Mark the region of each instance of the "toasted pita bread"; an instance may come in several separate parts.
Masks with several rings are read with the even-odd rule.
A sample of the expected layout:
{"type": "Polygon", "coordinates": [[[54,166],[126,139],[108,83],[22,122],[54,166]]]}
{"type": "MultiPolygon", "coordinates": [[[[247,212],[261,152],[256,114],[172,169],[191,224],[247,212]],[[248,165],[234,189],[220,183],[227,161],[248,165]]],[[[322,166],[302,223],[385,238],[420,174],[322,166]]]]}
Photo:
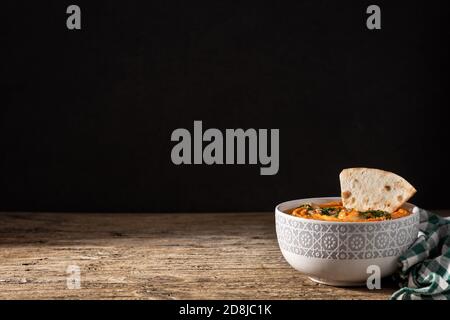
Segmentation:
{"type": "Polygon", "coordinates": [[[340,174],[341,193],[343,205],[348,209],[355,209],[361,212],[372,210],[381,210],[391,213],[399,208],[416,193],[416,189],[403,178],[393,173],[377,169],[365,168],[350,168],[343,170],[340,174]]]}

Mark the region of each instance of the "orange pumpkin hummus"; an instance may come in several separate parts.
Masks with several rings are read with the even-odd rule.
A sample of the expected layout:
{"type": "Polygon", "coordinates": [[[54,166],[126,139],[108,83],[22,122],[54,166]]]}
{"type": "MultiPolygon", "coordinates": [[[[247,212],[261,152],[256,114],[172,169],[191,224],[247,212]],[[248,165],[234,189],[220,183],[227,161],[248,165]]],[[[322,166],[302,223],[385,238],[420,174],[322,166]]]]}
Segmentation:
{"type": "Polygon", "coordinates": [[[320,204],[304,204],[296,208],[289,210],[288,213],[294,216],[309,219],[344,222],[357,222],[380,221],[400,218],[409,215],[409,211],[403,208],[400,208],[391,213],[378,210],[373,210],[362,212],[352,209],[348,209],[343,206],[341,201],[337,201],[335,202],[331,202],[320,204]]]}

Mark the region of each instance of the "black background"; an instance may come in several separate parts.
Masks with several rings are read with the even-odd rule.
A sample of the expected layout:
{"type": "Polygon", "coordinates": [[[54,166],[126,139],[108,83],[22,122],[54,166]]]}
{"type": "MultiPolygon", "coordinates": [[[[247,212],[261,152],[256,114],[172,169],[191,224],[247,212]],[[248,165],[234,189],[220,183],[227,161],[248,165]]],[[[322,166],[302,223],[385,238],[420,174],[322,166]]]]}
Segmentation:
{"type": "Polygon", "coordinates": [[[73,211],[136,211],[163,212],[272,210],[277,202],[304,197],[335,195],[339,193],[338,174],[343,167],[368,166],[396,172],[411,182],[419,190],[413,202],[427,208],[448,208],[448,181],[450,177],[447,153],[449,135],[447,125],[449,57],[449,15],[445,1],[376,1],[382,12],[382,29],[373,31],[366,29],[368,1],[179,1],[2,1],[1,86],[4,90],[0,102],[0,210],[73,211]],[[259,165],[211,166],[174,166],[170,160],[172,130],[182,127],[192,131],[194,120],[202,120],[204,128],[280,128],[280,170],[276,176],[259,176],[259,165]],[[66,28],[66,7],[71,4],[80,5],[82,12],[82,30],[71,31],[66,28]]]}

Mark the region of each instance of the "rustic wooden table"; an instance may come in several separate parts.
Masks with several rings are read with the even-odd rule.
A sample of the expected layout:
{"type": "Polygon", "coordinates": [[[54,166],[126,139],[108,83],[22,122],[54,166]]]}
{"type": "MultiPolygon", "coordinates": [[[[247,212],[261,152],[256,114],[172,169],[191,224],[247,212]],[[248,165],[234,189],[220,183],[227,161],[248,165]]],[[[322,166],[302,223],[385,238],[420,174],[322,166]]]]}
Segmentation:
{"type": "Polygon", "coordinates": [[[364,288],[337,288],[317,284],[293,269],[284,260],[277,245],[273,213],[215,214],[132,214],[0,213],[0,299],[320,299],[387,299],[395,289],[394,284],[382,281],[383,289],[371,291],[364,288]],[[73,278],[67,271],[69,266],[78,266],[80,271],[80,289],[73,289],[74,283],[67,284],[67,279],[73,278]]]}

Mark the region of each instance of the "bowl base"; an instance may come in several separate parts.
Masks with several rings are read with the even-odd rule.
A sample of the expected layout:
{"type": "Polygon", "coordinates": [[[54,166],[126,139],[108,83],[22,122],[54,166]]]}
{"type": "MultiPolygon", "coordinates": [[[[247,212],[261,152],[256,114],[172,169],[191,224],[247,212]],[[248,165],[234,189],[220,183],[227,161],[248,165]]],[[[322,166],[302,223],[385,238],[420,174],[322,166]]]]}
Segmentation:
{"type": "Polygon", "coordinates": [[[340,287],[345,287],[354,286],[352,287],[361,286],[366,286],[366,282],[358,282],[342,281],[338,281],[325,279],[321,278],[313,277],[310,276],[309,279],[317,283],[331,286],[340,287]]]}

